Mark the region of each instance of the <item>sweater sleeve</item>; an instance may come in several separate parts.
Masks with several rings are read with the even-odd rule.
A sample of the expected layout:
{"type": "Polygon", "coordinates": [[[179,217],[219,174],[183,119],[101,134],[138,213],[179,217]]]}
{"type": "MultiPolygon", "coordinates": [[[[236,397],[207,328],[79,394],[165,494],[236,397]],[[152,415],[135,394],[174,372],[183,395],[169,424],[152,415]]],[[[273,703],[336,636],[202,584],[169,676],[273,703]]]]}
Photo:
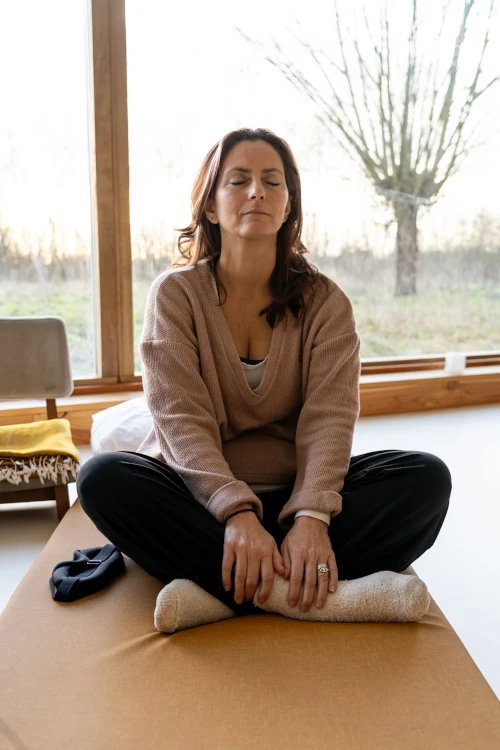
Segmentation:
{"type": "Polygon", "coordinates": [[[139,350],[142,363],[142,375],[145,398],[153,419],[154,429],[164,460],[181,478],[195,499],[203,505],[221,524],[236,506],[244,502],[251,503],[259,519],[263,520],[263,508],[260,500],[245,482],[236,479],[223,455],[221,437],[212,400],[201,374],[197,341],[191,305],[187,294],[171,274],[158,277],[149,289],[139,350]]]}
{"type": "Polygon", "coordinates": [[[360,339],[356,329],[351,301],[336,284],[315,317],[309,333],[304,351],[305,355],[310,346],[309,364],[306,379],[305,395],[297,423],[296,440],[297,473],[291,496],[280,512],[277,523],[286,530],[292,527],[295,513],[300,510],[314,510],[328,514],[332,518],[339,514],[342,508],[342,498],[340,494],[350,462],[354,430],[360,411],[359,384],[361,366],[360,355],[360,339]]]}

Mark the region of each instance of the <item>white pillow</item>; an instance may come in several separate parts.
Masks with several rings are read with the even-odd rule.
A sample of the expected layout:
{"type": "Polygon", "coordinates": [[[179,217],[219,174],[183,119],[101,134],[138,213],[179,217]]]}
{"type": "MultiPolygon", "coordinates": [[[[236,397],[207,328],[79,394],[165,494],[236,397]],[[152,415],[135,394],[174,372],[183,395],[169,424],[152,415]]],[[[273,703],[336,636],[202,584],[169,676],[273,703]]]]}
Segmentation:
{"type": "Polygon", "coordinates": [[[91,448],[94,455],[102,453],[124,450],[136,451],[153,427],[153,419],[147,406],[145,397],[134,397],[97,413],[92,416],[91,441],[91,448]]]}

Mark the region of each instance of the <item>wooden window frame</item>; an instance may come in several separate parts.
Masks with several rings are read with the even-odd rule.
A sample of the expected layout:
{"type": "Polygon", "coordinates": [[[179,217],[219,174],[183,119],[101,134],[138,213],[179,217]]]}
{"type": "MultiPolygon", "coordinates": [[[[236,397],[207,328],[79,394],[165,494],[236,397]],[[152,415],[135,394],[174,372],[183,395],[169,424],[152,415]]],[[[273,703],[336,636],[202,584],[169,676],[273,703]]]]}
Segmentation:
{"type": "Polygon", "coordinates": [[[134,376],[132,268],[130,222],[126,46],[125,27],[125,0],[92,0],[87,6],[89,14],[89,39],[91,79],[89,96],[93,104],[95,168],[95,220],[97,244],[94,267],[95,315],[97,378],[87,379],[75,379],[75,391],[90,383],[109,386],[140,381],[140,376],[134,376]]]}
{"type": "MultiPolygon", "coordinates": [[[[95,233],[98,247],[94,269],[96,332],[96,356],[98,377],[74,379],[74,396],[142,390],[142,376],[134,374],[133,306],[130,216],[125,0],[87,0],[91,75],[90,96],[93,103],[95,166],[95,233]]],[[[374,413],[390,413],[448,406],[500,402],[500,351],[467,353],[467,368],[463,375],[450,378],[443,374],[444,355],[425,355],[418,357],[368,359],[362,360],[361,391],[374,397],[374,413]],[[375,411],[381,408],[390,411],[375,411]]]]}

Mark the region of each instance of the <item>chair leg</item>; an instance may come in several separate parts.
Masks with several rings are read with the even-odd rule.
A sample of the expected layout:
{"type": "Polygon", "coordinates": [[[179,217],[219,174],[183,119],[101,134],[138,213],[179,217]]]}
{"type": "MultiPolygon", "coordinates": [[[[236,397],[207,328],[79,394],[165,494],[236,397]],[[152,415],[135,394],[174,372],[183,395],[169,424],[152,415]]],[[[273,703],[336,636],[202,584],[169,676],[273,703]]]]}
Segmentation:
{"type": "Polygon", "coordinates": [[[69,508],[70,506],[69,501],[69,497],[68,488],[66,484],[62,485],[58,485],[54,487],[55,493],[58,520],[61,520],[69,508]]]}

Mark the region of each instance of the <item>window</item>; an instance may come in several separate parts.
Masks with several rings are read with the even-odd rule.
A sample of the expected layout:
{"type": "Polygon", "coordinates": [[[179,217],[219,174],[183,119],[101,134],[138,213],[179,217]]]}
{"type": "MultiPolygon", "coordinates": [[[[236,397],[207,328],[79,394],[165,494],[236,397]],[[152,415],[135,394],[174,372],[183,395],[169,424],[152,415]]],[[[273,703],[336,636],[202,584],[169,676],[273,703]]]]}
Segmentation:
{"type": "MultiPolygon", "coordinates": [[[[271,39],[278,41],[284,54],[330,102],[335,103],[319,68],[297,37],[334,57],[337,51],[334,4],[326,0],[240,3],[228,2],[171,5],[161,2],[126,0],[130,174],[131,238],[132,242],[135,370],[140,371],[138,348],[147,291],[153,279],[168,267],[176,252],[177,233],[172,229],[190,222],[190,190],[202,158],[216,140],[231,129],[244,126],[269,128],[289,142],[301,171],[304,220],[303,237],[313,263],[342,286],[352,300],[362,341],[361,354],[363,360],[443,354],[448,351],[489,352],[499,349],[498,324],[500,317],[500,218],[497,197],[500,192],[500,135],[492,133],[487,145],[474,151],[432,206],[417,201],[419,228],[415,291],[395,294],[398,275],[396,264],[397,225],[390,205],[349,157],[318,115],[325,117],[317,96],[311,98],[288,81],[281,69],[265,60],[265,54],[280,60],[271,39]],[[251,44],[235,27],[258,43],[251,44]]],[[[404,61],[410,18],[401,9],[391,17],[393,56],[404,61]]],[[[485,18],[479,18],[467,50],[460,85],[472,79],[485,18]]],[[[456,8],[441,42],[447,62],[461,10],[456,8]]],[[[339,3],[342,24],[354,25],[356,4],[339,3]]],[[[370,4],[369,21],[376,31],[382,2],[370,4]]],[[[440,17],[419,20],[430,40],[440,17]]],[[[362,56],[373,59],[368,36],[359,34],[362,56]]],[[[490,115],[496,100],[485,96],[480,115],[490,115]]],[[[485,77],[494,72],[490,56],[485,63],[485,77]]],[[[355,93],[361,106],[363,101],[358,75],[355,93]]],[[[399,226],[411,222],[411,205],[399,226]]],[[[435,47],[424,42],[426,52],[434,55],[435,47]]],[[[325,60],[323,70],[332,72],[325,60]]],[[[362,123],[368,128],[367,114],[362,123]]]]}
{"type": "Polygon", "coordinates": [[[95,377],[96,369],[92,267],[92,195],[89,144],[87,29],[84,3],[53,0],[41,3],[27,0],[0,4],[0,27],[3,31],[0,49],[0,67],[6,74],[2,76],[2,114],[0,121],[0,316],[59,315],[65,320],[68,330],[73,378],[95,377]]]}

